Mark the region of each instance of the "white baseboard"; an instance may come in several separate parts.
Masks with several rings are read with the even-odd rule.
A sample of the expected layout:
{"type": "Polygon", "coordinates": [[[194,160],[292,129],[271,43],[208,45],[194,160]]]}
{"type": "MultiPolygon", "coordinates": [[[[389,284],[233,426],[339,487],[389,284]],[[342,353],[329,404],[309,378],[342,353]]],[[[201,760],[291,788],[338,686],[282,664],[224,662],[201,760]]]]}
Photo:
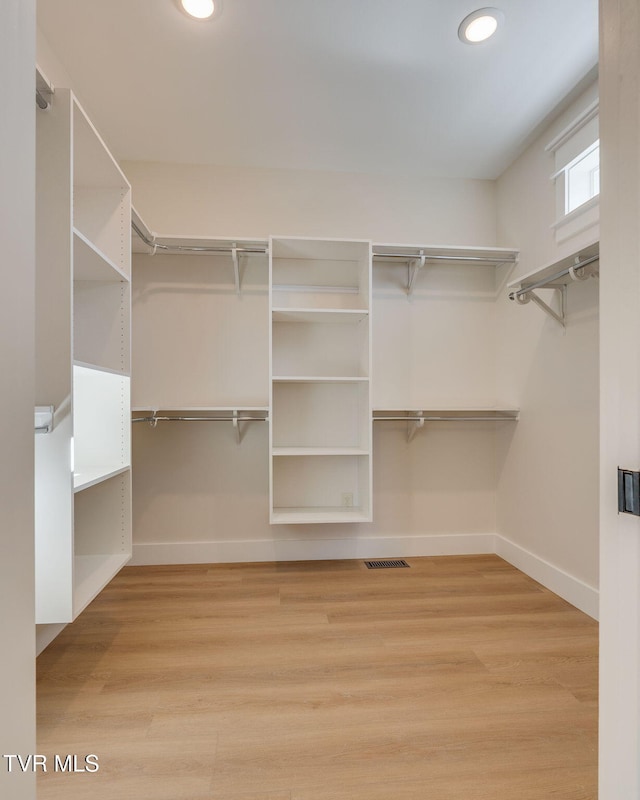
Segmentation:
{"type": "Polygon", "coordinates": [[[131,565],[264,562],[279,561],[384,558],[420,556],[496,554],[594,619],[598,619],[599,591],[499,534],[471,533],[392,537],[295,539],[204,542],[134,543],[131,565]]]}
{"type": "Polygon", "coordinates": [[[207,542],[134,543],[131,565],[256,562],[310,560],[324,560],[366,558],[384,558],[441,555],[485,554],[494,552],[494,534],[479,533],[475,534],[452,534],[392,537],[298,539],[207,542]]]}
{"type": "Polygon", "coordinates": [[[586,614],[597,620],[599,616],[599,591],[573,576],[520,546],[500,535],[495,535],[495,553],[502,558],[586,614]]]}

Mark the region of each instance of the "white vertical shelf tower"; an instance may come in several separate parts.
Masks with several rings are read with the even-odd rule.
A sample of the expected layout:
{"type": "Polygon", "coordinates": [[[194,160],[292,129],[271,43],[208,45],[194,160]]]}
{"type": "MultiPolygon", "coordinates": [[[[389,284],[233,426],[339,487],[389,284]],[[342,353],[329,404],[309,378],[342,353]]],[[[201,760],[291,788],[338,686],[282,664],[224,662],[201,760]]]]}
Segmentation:
{"type": "Polygon", "coordinates": [[[270,522],[276,524],[366,522],[372,519],[372,426],[370,382],[371,368],[371,242],[274,237],[270,238],[270,410],[270,522]]]}
{"type": "Polygon", "coordinates": [[[36,435],[35,459],[36,547],[36,622],[41,623],[70,623],[131,557],[130,394],[130,263],[131,187],[71,91],[56,88],[49,110],[37,113],[37,361],[36,365],[37,405],[54,405],[53,431],[36,435]]]}

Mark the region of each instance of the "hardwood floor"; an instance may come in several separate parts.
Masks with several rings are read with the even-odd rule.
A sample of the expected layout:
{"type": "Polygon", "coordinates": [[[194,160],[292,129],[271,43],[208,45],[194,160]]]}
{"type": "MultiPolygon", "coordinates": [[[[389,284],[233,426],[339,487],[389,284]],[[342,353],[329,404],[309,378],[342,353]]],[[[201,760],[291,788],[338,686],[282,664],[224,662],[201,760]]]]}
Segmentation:
{"type": "Polygon", "coordinates": [[[126,568],[89,607],[38,659],[38,752],[48,756],[48,772],[38,777],[38,800],[377,800],[596,800],[597,791],[597,623],[495,556],[408,558],[411,569],[367,570],[362,561],[126,568]],[[53,755],[77,754],[79,769],[87,753],[99,755],[99,772],[54,773],[53,755]]]}

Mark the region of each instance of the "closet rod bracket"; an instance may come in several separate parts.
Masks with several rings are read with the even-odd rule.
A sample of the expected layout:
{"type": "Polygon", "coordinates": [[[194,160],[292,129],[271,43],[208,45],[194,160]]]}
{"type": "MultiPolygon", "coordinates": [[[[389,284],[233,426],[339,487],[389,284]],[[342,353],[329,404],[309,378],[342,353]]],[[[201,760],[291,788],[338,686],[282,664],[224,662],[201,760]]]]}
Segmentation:
{"type": "Polygon", "coordinates": [[[237,296],[241,294],[241,290],[240,275],[238,255],[237,247],[237,243],[233,242],[231,246],[231,255],[234,271],[235,288],[237,296]]]}
{"type": "Polygon", "coordinates": [[[426,257],[423,249],[421,249],[417,258],[410,258],[407,263],[407,294],[409,297],[412,293],[415,280],[419,272],[425,265],[426,261],[426,257]]]}
{"type": "Polygon", "coordinates": [[[37,434],[47,434],[52,432],[54,427],[54,405],[48,405],[46,406],[35,406],[34,425],[34,432],[37,434]]]}
{"type": "Polygon", "coordinates": [[[547,288],[552,288],[559,293],[560,309],[560,313],[556,312],[552,307],[541,298],[532,290],[516,295],[514,298],[519,305],[525,305],[532,301],[555,321],[565,330],[566,306],[566,298],[567,288],[565,284],[561,286],[550,286],[547,288]]]}
{"type": "Polygon", "coordinates": [[[415,418],[407,423],[407,443],[410,443],[418,430],[424,427],[425,422],[422,411],[418,411],[415,418]]]}

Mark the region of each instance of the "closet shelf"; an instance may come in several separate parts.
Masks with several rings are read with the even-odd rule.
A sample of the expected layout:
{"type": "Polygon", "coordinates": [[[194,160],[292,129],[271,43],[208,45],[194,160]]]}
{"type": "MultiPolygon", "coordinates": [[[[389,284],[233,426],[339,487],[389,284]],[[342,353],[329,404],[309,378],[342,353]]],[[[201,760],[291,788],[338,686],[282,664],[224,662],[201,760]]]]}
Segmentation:
{"type": "Polygon", "coordinates": [[[74,472],[74,493],[81,491],[118,475],[126,472],[130,469],[129,465],[124,466],[120,465],[116,466],[112,465],[103,465],[92,468],[86,468],[81,472],[74,472]]]}
{"type": "Polygon", "coordinates": [[[177,236],[160,234],[153,232],[142,219],[136,210],[132,208],[132,252],[151,255],[162,254],[188,254],[206,256],[226,255],[230,256],[234,272],[234,281],[237,294],[241,292],[241,280],[240,259],[245,256],[252,255],[258,255],[267,256],[269,252],[268,242],[262,240],[238,238],[230,239],[184,235],[177,236]]]}
{"type": "Polygon", "coordinates": [[[509,299],[516,301],[520,305],[524,305],[532,301],[564,328],[566,315],[566,287],[576,281],[586,280],[591,277],[597,277],[599,273],[599,242],[594,242],[569,256],[542,267],[527,274],[508,284],[509,294],[509,299]],[[534,292],[538,289],[552,289],[559,293],[559,311],[555,310],[534,292]]]}
{"type": "Polygon", "coordinates": [[[284,383],[366,383],[369,379],[366,377],[342,376],[273,376],[273,382],[284,383]]]}
{"type": "Polygon", "coordinates": [[[472,407],[464,408],[459,407],[446,409],[373,409],[373,422],[389,421],[398,422],[407,422],[407,430],[406,434],[408,443],[412,440],[418,430],[424,427],[426,422],[480,422],[517,421],[519,417],[519,410],[514,408],[478,407],[472,407]]]}
{"type": "Polygon", "coordinates": [[[443,263],[453,266],[469,265],[498,267],[507,264],[517,264],[520,251],[508,248],[470,247],[422,245],[380,244],[373,243],[373,257],[374,263],[398,263],[405,266],[407,270],[407,295],[411,294],[417,277],[421,269],[429,264],[443,263]]]}
{"type": "Polygon", "coordinates": [[[272,318],[273,322],[330,323],[357,323],[367,319],[369,314],[368,310],[360,309],[295,308],[274,307],[272,310],[272,318]]]}
{"type": "Polygon", "coordinates": [[[79,367],[98,372],[115,375],[122,377],[130,377],[129,373],[107,367],[97,364],[74,359],[73,364],[74,367],[79,367]]]}
{"type": "Polygon", "coordinates": [[[370,455],[369,450],[357,447],[282,447],[274,446],[271,453],[275,457],[319,456],[366,456],[370,455]]]}
{"type": "Polygon", "coordinates": [[[314,508],[306,506],[298,508],[285,508],[275,507],[272,512],[271,519],[272,524],[298,524],[353,523],[370,521],[370,516],[358,507],[324,507],[314,508]]]}
{"type": "Polygon", "coordinates": [[[73,280],[96,281],[129,282],[129,277],[109,258],[79,230],[74,227],[73,232],[74,253],[73,258],[73,280]]]}
{"type": "Polygon", "coordinates": [[[511,407],[488,407],[471,406],[467,407],[454,407],[444,408],[440,407],[418,408],[395,408],[373,409],[373,421],[419,418],[437,421],[490,419],[502,419],[517,420],[519,415],[519,409],[511,407]]]}
{"type": "Polygon", "coordinates": [[[267,408],[255,409],[228,408],[206,409],[182,409],[178,412],[174,409],[161,412],[157,409],[151,409],[146,416],[132,416],[132,423],[147,422],[152,428],[156,428],[159,422],[198,422],[202,423],[217,422],[231,422],[233,426],[237,443],[240,444],[242,440],[242,433],[241,424],[255,422],[269,422],[269,413],[267,408]]]}
{"type": "Polygon", "coordinates": [[[132,412],[147,412],[152,413],[167,412],[183,412],[187,413],[196,412],[227,412],[231,413],[235,411],[242,412],[252,412],[268,414],[269,409],[268,406],[247,406],[243,405],[227,406],[193,406],[171,405],[144,405],[131,407],[132,412]]]}

